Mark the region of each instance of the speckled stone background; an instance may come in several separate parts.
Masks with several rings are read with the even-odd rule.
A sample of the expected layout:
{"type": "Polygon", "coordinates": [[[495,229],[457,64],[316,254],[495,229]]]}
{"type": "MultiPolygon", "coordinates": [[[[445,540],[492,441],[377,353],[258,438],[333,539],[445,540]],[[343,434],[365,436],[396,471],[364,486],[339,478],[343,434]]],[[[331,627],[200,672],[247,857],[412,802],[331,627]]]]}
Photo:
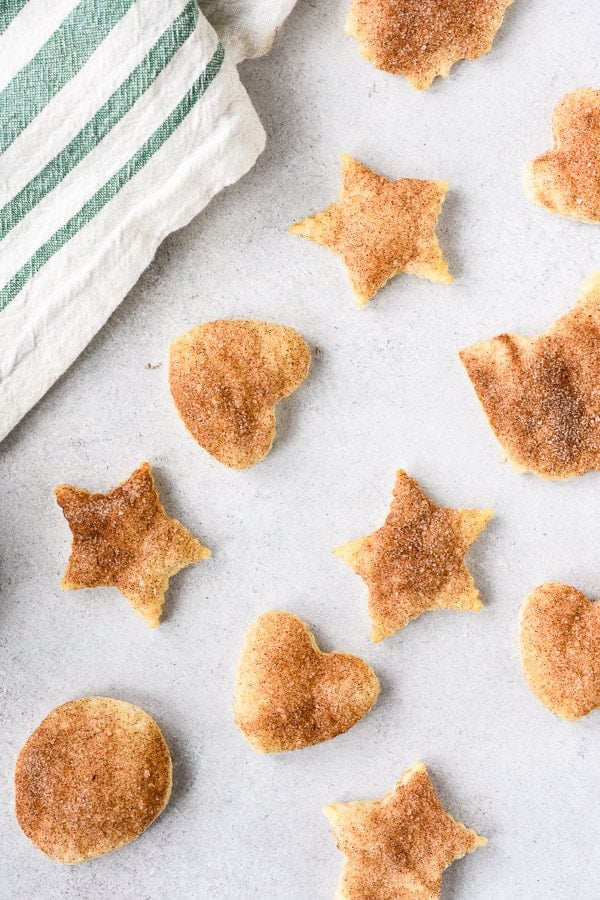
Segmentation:
{"type": "Polygon", "coordinates": [[[422,95],[364,62],[343,30],[348,2],[299,2],[268,57],[242,66],[242,77],[270,135],[267,150],[242,182],[221,194],[189,227],[167,239],[147,273],[82,357],[0,448],[0,898],[105,899],[255,898],[277,900],[332,898],[342,862],[320,809],[328,801],[380,797],[416,758],[425,760],[447,809],[490,839],[488,846],[455,865],[445,874],[443,900],[596,900],[600,895],[600,712],[572,725],[555,719],[530,693],[521,675],[516,640],[521,600],[539,582],[558,579],[600,596],[600,476],[552,484],[509,470],[456,357],[461,346],[509,329],[534,334],[571,306],[585,277],[600,266],[600,228],[557,219],[529,204],[520,185],[524,162],[550,145],[550,112],[563,93],[578,86],[600,86],[600,8],[587,0],[516,0],[488,57],[457,66],[450,77],[422,95]],[[43,858],[20,832],[13,817],[11,780],[15,755],[30,732],[55,704],[94,692],[136,701],[157,718],[170,742],[175,768],[174,798],[164,815],[140,839],[120,852],[80,867],[62,867],[43,858]],[[315,351],[312,375],[280,408],[278,441],[267,459],[249,472],[230,472],[200,450],[178,422],[166,385],[166,347],[172,338],[199,321],[246,315],[289,324],[301,331],[315,351]],[[373,711],[347,734],[313,749],[268,758],[254,753],[235,729],[231,707],[232,684],[244,633],[256,614],[280,606],[308,619],[323,647],[364,655],[380,675],[384,691],[373,711]],[[365,585],[329,551],[382,523],[397,467],[405,467],[442,505],[492,506],[497,516],[467,557],[486,604],[482,613],[431,612],[377,647],[369,643],[365,585]],[[173,578],[163,625],[152,633],[114,590],[62,593],[59,586],[70,537],[51,490],[60,481],[106,491],[144,459],[151,461],[167,508],[213,549],[213,558],[173,578]],[[349,152],[390,177],[446,178],[451,186],[438,231],[456,279],[450,288],[403,276],[390,283],[367,309],[357,309],[336,256],[285,232],[288,224],[335,198],[341,152],[349,152]]]}

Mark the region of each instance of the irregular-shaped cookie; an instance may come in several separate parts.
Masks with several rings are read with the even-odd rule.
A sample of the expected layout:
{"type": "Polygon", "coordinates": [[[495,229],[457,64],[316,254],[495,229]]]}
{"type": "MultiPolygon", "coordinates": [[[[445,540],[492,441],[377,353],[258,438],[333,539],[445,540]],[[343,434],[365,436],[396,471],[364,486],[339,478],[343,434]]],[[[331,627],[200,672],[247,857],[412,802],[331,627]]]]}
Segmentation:
{"type": "Polygon", "coordinates": [[[520,652],[525,675],[532,692],[549,710],[566,720],[573,721],[600,707],[600,603],[590,601],[585,595],[574,588],[560,583],[546,583],[536,588],[527,598],[521,611],[520,638],[520,652]]]}
{"type": "Polygon", "coordinates": [[[131,704],[105,697],[90,697],[69,702],[53,710],[32,733],[18,755],[14,776],[16,816],[23,831],[36,847],[49,857],[62,863],[76,863],[92,859],[118,849],[138,837],[166,807],[171,793],[172,771],[170,754],[160,728],[148,714],[131,704]]]}
{"type": "Polygon", "coordinates": [[[363,578],[369,589],[369,613],[372,625],[371,638],[377,642],[392,634],[426,611],[437,609],[481,610],[482,606],[477,589],[464,563],[464,554],[483,530],[493,514],[489,509],[453,509],[438,507],[428,498],[416,482],[400,469],[397,474],[390,510],[383,526],[370,535],[333,549],[334,554],[345,561],[363,578]]]}
{"type": "Polygon", "coordinates": [[[344,653],[324,653],[319,649],[309,628],[302,620],[285,611],[271,611],[260,616],[252,625],[246,638],[238,670],[234,700],[235,722],[256,751],[277,752],[303,748],[332,738],[350,729],[368,712],[379,694],[379,682],[373,670],[360,658],[344,653]]]}
{"type": "Polygon", "coordinates": [[[361,55],[378,68],[391,73],[405,76],[416,90],[428,88],[437,76],[447,76],[452,66],[461,59],[475,60],[489,51],[511,0],[434,0],[353,0],[346,26],[346,32],[357,39],[361,55]]]}
{"type": "Polygon", "coordinates": [[[341,159],[341,191],[337,200],[322,211],[291,226],[290,230],[332,250],[342,257],[359,305],[365,305],[390,278],[403,272],[441,283],[449,283],[453,280],[434,232],[448,185],[445,181],[431,181],[403,178],[396,180],[387,179],[346,154],[341,159]]]}
{"type": "Polygon", "coordinates": [[[65,590],[96,587],[116,587],[151,628],[158,625],[170,577],[186,566],[210,556],[210,551],[177,521],[166,514],[155,487],[150,465],[145,461],[124,481],[106,494],[92,493],[66,484],[55,488],[55,495],[73,535],[71,553],[61,585],[65,590]]]}
{"type": "Polygon", "coordinates": [[[529,338],[514,334],[504,334],[462,350],[459,354],[487,417],[489,424],[511,463],[519,471],[531,471],[545,479],[564,479],[600,468],[600,272],[586,281],[573,309],[537,337],[529,338]]]}
{"type": "Polygon", "coordinates": [[[549,211],[567,217],[592,223],[600,223],[600,90],[578,89],[566,95],[555,108],[552,118],[554,148],[533,160],[526,169],[524,182],[526,191],[532,200],[549,211]]]}
{"type": "Polygon", "coordinates": [[[324,808],[324,814],[332,826],[338,847],[346,856],[336,895],[337,900],[410,900],[435,900],[440,897],[443,872],[451,863],[487,843],[486,839],[454,820],[443,808],[436,795],[425,766],[418,762],[407,770],[394,789],[380,800],[332,804],[324,808]]]}
{"type": "Polygon", "coordinates": [[[220,320],[197,326],[176,339],[170,346],[169,383],[175,406],[187,429],[201,446],[223,464],[238,469],[250,467],[262,459],[270,450],[275,436],[275,404],[298,388],[307,376],[310,368],[310,350],[303,338],[293,328],[251,320],[220,320]]]}

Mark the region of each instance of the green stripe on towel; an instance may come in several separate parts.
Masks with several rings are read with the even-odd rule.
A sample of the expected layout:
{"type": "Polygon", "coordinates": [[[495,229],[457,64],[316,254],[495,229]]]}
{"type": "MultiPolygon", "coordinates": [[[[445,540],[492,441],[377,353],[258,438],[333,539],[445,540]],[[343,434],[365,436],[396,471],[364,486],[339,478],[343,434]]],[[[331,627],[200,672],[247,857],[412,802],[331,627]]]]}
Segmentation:
{"type": "Polygon", "coordinates": [[[29,0],[0,0],[0,35],[6,30],[8,26],[29,0]]]}
{"type": "Polygon", "coordinates": [[[219,43],[210,61],[204,70],[170,114],[159,127],[131,158],[75,215],[38,249],[26,264],[11,278],[0,292],[0,312],[12,301],[27,283],[63,246],[89,223],[147,163],[181,124],[208,88],[220,70],[224,57],[224,47],[219,43]]]}
{"type": "Polygon", "coordinates": [[[186,6],[145,57],[93,117],[67,146],[36,175],[23,189],[0,210],[0,241],[51,191],[89,154],[123,117],[152,84],[195,29],[199,14],[197,0],[189,0],[186,6]]]}
{"type": "Polygon", "coordinates": [[[0,153],[4,152],[67,82],[73,78],[136,0],[113,0],[109,3],[99,0],[81,0],[31,60],[16,75],[0,94],[0,120],[2,127],[0,134],[0,153]]]}

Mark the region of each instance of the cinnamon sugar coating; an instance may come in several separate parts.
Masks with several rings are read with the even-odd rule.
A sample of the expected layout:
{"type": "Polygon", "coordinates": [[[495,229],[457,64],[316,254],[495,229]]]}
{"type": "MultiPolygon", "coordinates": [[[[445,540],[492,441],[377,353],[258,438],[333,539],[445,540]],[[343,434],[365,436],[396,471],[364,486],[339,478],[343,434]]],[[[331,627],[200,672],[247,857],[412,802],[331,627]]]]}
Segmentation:
{"type": "Polygon", "coordinates": [[[397,473],[390,510],[383,526],[367,537],[352,541],[333,550],[334,554],[345,561],[365,582],[369,589],[368,605],[372,628],[372,641],[379,641],[395,632],[426,611],[437,609],[481,610],[482,606],[477,589],[464,563],[464,556],[468,548],[477,538],[493,515],[491,510],[442,508],[435,505],[425,494],[416,482],[401,470],[397,473]]]}
{"type": "Polygon", "coordinates": [[[564,479],[600,468],[600,272],[586,281],[573,309],[537,337],[529,338],[514,334],[504,334],[462,350],[459,354],[496,437],[503,447],[512,465],[519,471],[531,471],[545,479],[564,479]]]}
{"type": "Polygon", "coordinates": [[[445,181],[431,181],[403,178],[396,180],[387,179],[346,154],[341,159],[341,191],[337,201],[318,213],[291,226],[290,230],[336,252],[343,260],[359,305],[365,305],[390,278],[403,272],[447,284],[453,280],[434,232],[448,185],[445,181]]]}
{"type": "Polygon", "coordinates": [[[440,897],[443,871],[453,862],[486,843],[485,839],[456,821],[444,810],[437,797],[425,766],[419,762],[406,771],[394,790],[379,800],[331,804],[322,811],[332,826],[338,847],[345,855],[341,879],[336,894],[336,900],[433,900],[440,897]]]}
{"type": "Polygon", "coordinates": [[[309,346],[293,328],[258,321],[233,319],[216,321],[197,326],[176,339],[170,346],[169,381],[172,395],[176,408],[187,429],[201,446],[223,464],[238,469],[250,467],[262,459],[270,450],[275,436],[275,404],[296,390],[308,375],[311,360],[309,346]]]}
{"type": "Polygon", "coordinates": [[[169,751],[159,726],[146,712],[131,704],[105,697],[90,697],[69,702],[53,710],[30,736],[18,755],[14,776],[16,817],[23,831],[36,847],[49,857],[63,863],[78,863],[103,855],[119,848],[138,837],[166,807],[171,792],[172,770],[169,751]]]}
{"type": "Polygon", "coordinates": [[[452,66],[461,59],[475,60],[489,51],[511,0],[395,0],[353,0],[345,30],[358,41],[360,53],[374,65],[384,71],[405,76],[417,90],[428,88],[437,76],[447,76],[452,66]]]}
{"type": "Polygon", "coordinates": [[[55,495],[73,535],[70,558],[61,584],[64,590],[98,587],[116,587],[151,628],[158,625],[170,577],[186,566],[210,556],[210,551],[177,521],[166,514],[155,487],[150,465],[145,461],[124,481],[106,494],[92,493],[66,484],[55,488],[55,495]]]}
{"type": "Polygon", "coordinates": [[[567,720],[573,721],[600,707],[600,604],[589,600],[585,595],[574,588],[560,583],[546,583],[536,588],[527,598],[521,611],[520,640],[521,658],[526,679],[533,693],[550,711],[567,720]]]}
{"type": "Polygon", "coordinates": [[[247,634],[238,670],[234,699],[234,712],[237,725],[256,751],[277,752],[299,749],[330,739],[350,729],[368,712],[379,694],[379,682],[373,670],[360,658],[344,653],[324,653],[319,649],[309,628],[302,620],[285,611],[272,611],[259,616],[247,634]]]}
{"type": "Polygon", "coordinates": [[[525,189],[532,200],[544,208],[559,215],[592,223],[600,223],[600,90],[578,89],[564,96],[553,112],[552,121],[554,148],[533,160],[528,166],[525,173],[525,189]]]}

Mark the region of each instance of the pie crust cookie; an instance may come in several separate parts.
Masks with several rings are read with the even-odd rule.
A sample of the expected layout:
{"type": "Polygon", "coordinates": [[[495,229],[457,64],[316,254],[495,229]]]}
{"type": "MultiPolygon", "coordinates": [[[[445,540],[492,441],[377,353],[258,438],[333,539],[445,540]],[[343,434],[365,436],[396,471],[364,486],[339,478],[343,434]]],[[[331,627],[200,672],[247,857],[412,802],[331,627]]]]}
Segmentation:
{"type": "Polygon", "coordinates": [[[526,192],[533,201],[550,212],[577,220],[593,223],[600,223],[600,90],[588,89],[577,89],[563,97],[555,109],[552,118],[554,148],[532,160],[526,169],[524,181],[526,192]]]}
{"type": "Polygon", "coordinates": [[[332,826],[338,847],[345,855],[341,879],[336,894],[336,900],[432,900],[440,897],[443,872],[451,863],[485,844],[487,840],[456,821],[444,810],[437,797],[425,766],[419,762],[408,769],[392,791],[379,800],[331,804],[323,809],[324,814],[332,826]]]}
{"type": "Polygon", "coordinates": [[[361,55],[378,68],[391,73],[405,76],[415,89],[421,90],[429,87],[437,76],[447,76],[452,66],[461,59],[475,60],[489,51],[511,0],[434,0],[353,0],[346,26],[347,33],[357,39],[361,55]]]}
{"type": "Polygon", "coordinates": [[[296,390],[308,375],[311,359],[309,346],[293,328],[259,321],[230,319],[211,322],[193,328],[175,340],[170,346],[169,383],[175,406],[188,431],[203,448],[223,464],[238,469],[249,468],[264,458],[271,448],[275,435],[275,404],[296,390]]]}
{"type": "Polygon", "coordinates": [[[369,589],[368,605],[372,628],[371,637],[376,642],[390,636],[426,611],[437,609],[480,610],[482,606],[477,589],[464,563],[464,554],[494,515],[490,509],[454,509],[439,507],[429,499],[416,482],[401,470],[397,473],[390,510],[383,526],[370,535],[333,549],[334,554],[345,561],[363,578],[369,589]]]}
{"type": "Polygon", "coordinates": [[[155,487],[150,465],[144,461],[126,480],[106,494],[92,493],[66,484],[55,488],[55,495],[73,535],[71,553],[61,585],[64,590],[98,587],[116,587],[151,628],[158,625],[170,577],[185,567],[210,556],[210,551],[177,521],[166,514],[155,487]]]}
{"type": "Polygon", "coordinates": [[[520,640],[521,658],[526,679],[535,696],[551,711],[566,720],[573,721],[600,707],[600,603],[590,601],[585,595],[574,588],[560,583],[546,583],[536,588],[527,598],[521,611],[520,640]]]}
{"type": "Polygon", "coordinates": [[[573,309],[555,322],[548,330],[533,338],[512,334],[504,334],[462,350],[459,355],[482,405],[490,426],[514,468],[519,472],[530,471],[545,479],[563,479],[600,469],[600,272],[586,281],[573,309]]]}
{"type": "Polygon", "coordinates": [[[449,184],[444,181],[432,181],[403,178],[396,180],[387,179],[346,154],[341,157],[341,191],[337,200],[322,211],[291,226],[290,230],[336,252],[345,264],[358,304],[363,306],[394,276],[403,272],[446,284],[453,280],[434,231],[449,184]]]}
{"type": "Polygon", "coordinates": [[[373,670],[360,658],[344,653],[324,653],[318,647],[308,625],[294,615],[284,611],[271,611],[259,616],[247,634],[238,670],[234,699],[235,722],[253,748],[260,752],[278,752],[299,749],[328,740],[350,729],[371,709],[379,693],[379,682],[373,670]]]}
{"type": "Polygon", "coordinates": [[[166,807],[171,793],[172,771],[170,754],[160,728],[148,714],[132,704],[105,697],[90,697],[71,701],[53,710],[28,738],[17,757],[14,780],[16,817],[22,830],[38,849],[51,859],[64,863],[77,863],[89,860],[116,850],[138,837],[166,807]]]}

